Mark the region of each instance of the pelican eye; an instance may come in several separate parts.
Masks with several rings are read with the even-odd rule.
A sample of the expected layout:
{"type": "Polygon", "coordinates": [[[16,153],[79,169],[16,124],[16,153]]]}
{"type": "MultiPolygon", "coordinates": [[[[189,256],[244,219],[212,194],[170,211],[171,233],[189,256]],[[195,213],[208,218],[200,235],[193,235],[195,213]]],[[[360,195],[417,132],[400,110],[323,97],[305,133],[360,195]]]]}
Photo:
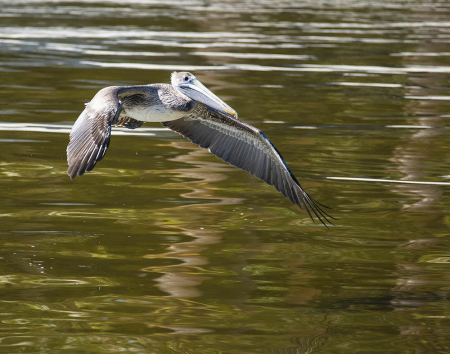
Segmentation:
{"type": "Polygon", "coordinates": [[[189,78],[188,76],[184,76],[183,80],[186,82],[190,79],[189,78]]]}

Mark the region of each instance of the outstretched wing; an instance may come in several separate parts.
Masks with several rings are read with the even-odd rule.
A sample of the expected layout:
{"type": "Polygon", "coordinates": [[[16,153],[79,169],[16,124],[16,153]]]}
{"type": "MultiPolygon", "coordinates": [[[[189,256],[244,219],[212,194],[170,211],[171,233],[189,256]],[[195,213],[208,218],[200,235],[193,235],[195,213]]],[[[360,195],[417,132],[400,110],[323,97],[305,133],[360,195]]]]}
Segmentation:
{"type": "Polygon", "coordinates": [[[78,118],[73,127],[70,134],[70,141],[67,148],[68,174],[72,179],[83,174],[87,171],[91,171],[95,167],[96,163],[103,158],[110,143],[111,129],[112,125],[121,126],[132,129],[142,126],[143,122],[133,119],[122,114],[122,104],[119,100],[118,93],[121,89],[121,87],[114,86],[105,88],[99,91],[92,100],[85,108],[78,118]]]}
{"type": "Polygon", "coordinates": [[[207,149],[222,160],[250,173],[268,184],[273,186],[292,202],[303,210],[303,206],[314,221],[311,212],[326,226],[325,221],[332,224],[327,217],[333,218],[321,209],[321,204],[317,202],[304,191],[280,154],[264,133],[256,128],[233,117],[220,114],[202,105],[203,109],[196,110],[196,114],[176,120],[162,123],[163,125],[180,134],[202,147],[207,149]]]}

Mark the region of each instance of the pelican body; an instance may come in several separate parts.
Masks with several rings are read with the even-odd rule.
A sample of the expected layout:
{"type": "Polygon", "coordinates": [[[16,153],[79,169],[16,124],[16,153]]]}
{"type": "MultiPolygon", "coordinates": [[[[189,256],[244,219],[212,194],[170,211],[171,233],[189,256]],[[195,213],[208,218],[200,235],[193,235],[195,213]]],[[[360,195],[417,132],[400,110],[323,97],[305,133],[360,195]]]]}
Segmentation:
{"type": "Polygon", "coordinates": [[[236,111],[206,88],[193,74],[186,72],[174,72],[171,76],[171,84],[154,84],[138,86],[112,86],[101,89],[87,105],[76,121],[70,133],[70,141],[67,148],[68,174],[72,179],[92,170],[104,156],[109,145],[112,125],[134,129],[146,122],[160,122],[166,127],[180,134],[201,147],[207,149],[222,160],[250,173],[268,184],[272,185],[293,203],[300,207],[304,206],[310,217],[314,220],[310,210],[326,226],[325,221],[332,224],[326,217],[333,218],[321,209],[322,204],[318,203],[304,191],[280,154],[263,132],[252,126],[239,120],[236,111]]]}

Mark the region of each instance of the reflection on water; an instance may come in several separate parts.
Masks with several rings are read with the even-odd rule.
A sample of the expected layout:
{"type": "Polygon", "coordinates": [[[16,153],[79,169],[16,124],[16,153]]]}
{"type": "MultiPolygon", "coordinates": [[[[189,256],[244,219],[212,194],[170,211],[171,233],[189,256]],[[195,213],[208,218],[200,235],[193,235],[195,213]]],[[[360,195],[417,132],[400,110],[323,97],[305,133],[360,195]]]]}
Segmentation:
{"type": "MultiPolygon", "coordinates": [[[[158,259],[163,258],[175,259],[182,262],[174,265],[145,268],[145,271],[159,272],[163,275],[156,279],[159,289],[174,297],[187,298],[199,297],[201,293],[197,287],[207,278],[209,271],[203,267],[209,264],[208,258],[202,256],[202,251],[207,249],[208,245],[215,244],[221,241],[220,235],[223,231],[217,230],[206,230],[202,227],[190,228],[192,224],[185,222],[195,219],[196,214],[208,212],[210,206],[209,202],[205,204],[201,203],[195,205],[171,206],[169,210],[164,209],[157,212],[156,225],[170,229],[175,228],[178,232],[190,237],[192,241],[174,244],[169,246],[166,253],[156,255],[158,259]],[[166,214],[170,214],[172,220],[178,220],[175,224],[166,221],[166,214]]],[[[221,173],[227,167],[220,163],[204,163],[198,158],[205,156],[206,152],[198,149],[192,150],[186,154],[179,155],[172,161],[187,163],[193,168],[173,170],[177,177],[185,180],[194,179],[194,182],[184,182],[181,187],[179,181],[173,188],[182,188],[193,191],[179,195],[184,198],[215,200],[214,205],[236,205],[242,202],[241,198],[216,197],[214,191],[208,185],[224,180],[225,176],[221,173]]],[[[174,148],[185,149],[185,143],[173,143],[174,148]]],[[[171,188],[171,184],[166,184],[165,188],[171,188]]],[[[155,254],[148,257],[154,258],[155,254]]]]}
{"type": "Polygon", "coordinates": [[[1,239],[0,318],[3,328],[0,352],[50,352],[255,353],[343,353],[354,352],[415,353],[448,353],[448,230],[449,224],[447,119],[449,115],[449,7],[446,2],[374,1],[304,2],[290,1],[137,1],[0,0],[0,78],[0,189],[0,235],[1,239]],[[168,82],[172,70],[190,70],[237,111],[244,120],[266,131],[304,187],[318,200],[331,207],[338,224],[329,230],[317,226],[271,187],[225,163],[159,125],[146,124],[137,130],[115,129],[107,155],[91,173],[73,181],[68,178],[65,152],[72,123],[97,91],[104,86],[168,82]]]}

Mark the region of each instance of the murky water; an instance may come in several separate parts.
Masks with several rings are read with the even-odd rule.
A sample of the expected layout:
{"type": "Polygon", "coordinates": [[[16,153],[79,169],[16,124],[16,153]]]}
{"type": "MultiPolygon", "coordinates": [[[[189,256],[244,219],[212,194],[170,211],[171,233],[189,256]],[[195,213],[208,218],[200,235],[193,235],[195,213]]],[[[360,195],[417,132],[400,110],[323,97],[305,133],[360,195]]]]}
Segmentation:
{"type": "Polygon", "coordinates": [[[0,265],[0,352],[5,353],[379,353],[450,353],[449,321],[450,241],[450,150],[448,126],[450,115],[450,5],[444,1],[309,1],[113,1],[16,0],[0,2],[0,265]],[[172,70],[191,70],[203,83],[239,112],[240,118],[265,131],[282,154],[306,190],[319,201],[331,207],[337,222],[330,230],[311,220],[273,189],[248,174],[230,166],[158,124],[147,124],[134,131],[115,129],[109,151],[94,171],[72,181],[66,174],[66,150],[69,129],[87,102],[104,86],[168,82],[172,70]]]}

